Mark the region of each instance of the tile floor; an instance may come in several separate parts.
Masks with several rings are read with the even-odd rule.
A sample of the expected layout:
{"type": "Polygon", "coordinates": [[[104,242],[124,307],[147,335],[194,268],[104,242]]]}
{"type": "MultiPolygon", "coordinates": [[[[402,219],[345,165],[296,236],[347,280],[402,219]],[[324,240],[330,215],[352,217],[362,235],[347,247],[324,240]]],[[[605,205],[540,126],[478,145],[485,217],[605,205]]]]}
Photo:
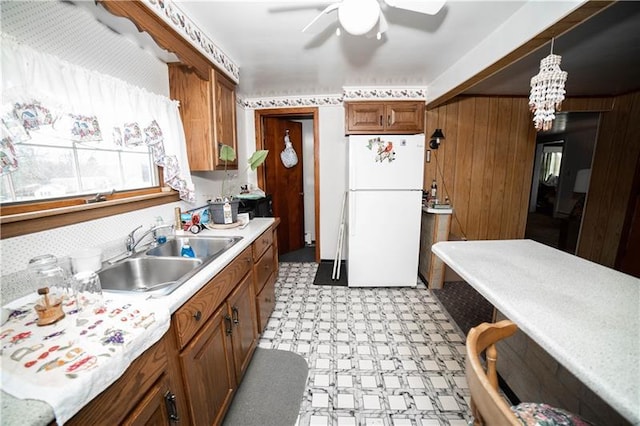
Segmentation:
{"type": "Polygon", "coordinates": [[[406,426],[467,425],[469,420],[469,393],[464,375],[464,335],[428,289],[422,283],[416,288],[392,289],[388,288],[364,289],[312,285],[317,264],[282,262],[276,288],[276,307],[259,343],[261,347],[294,351],[306,358],[309,368],[309,374],[298,420],[298,426],[356,426],[406,426]]]}

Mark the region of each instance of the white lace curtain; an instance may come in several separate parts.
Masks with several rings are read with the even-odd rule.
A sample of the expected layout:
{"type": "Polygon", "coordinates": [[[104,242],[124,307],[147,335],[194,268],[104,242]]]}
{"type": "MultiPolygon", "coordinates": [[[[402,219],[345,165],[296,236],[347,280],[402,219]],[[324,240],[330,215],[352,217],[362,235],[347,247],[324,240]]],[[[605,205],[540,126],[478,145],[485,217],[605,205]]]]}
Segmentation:
{"type": "Polygon", "coordinates": [[[178,103],[164,96],[158,95],[113,77],[73,65],[54,56],[40,52],[3,36],[1,57],[2,75],[2,94],[1,115],[4,123],[8,117],[15,117],[16,104],[27,105],[38,103],[51,113],[54,122],[58,121],[69,127],[81,116],[85,125],[92,129],[92,118],[98,119],[100,135],[96,138],[119,144],[133,135],[137,140],[130,139],[132,144],[145,143],[151,147],[156,164],[163,167],[165,184],[179,191],[182,199],[189,202],[195,202],[194,186],[192,182],[188,162],[184,133],[178,110],[178,103]]]}

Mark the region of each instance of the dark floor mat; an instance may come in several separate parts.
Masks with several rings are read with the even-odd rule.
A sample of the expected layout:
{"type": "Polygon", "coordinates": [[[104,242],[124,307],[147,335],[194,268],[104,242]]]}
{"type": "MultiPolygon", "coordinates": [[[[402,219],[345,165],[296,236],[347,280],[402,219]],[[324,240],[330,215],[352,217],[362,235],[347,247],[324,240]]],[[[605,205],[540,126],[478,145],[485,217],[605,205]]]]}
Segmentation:
{"type": "Polygon", "coordinates": [[[340,269],[340,280],[333,280],[332,277],[334,260],[324,260],[319,264],[313,284],[316,285],[341,286],[347,286],[347,276],[345,262],[341,262],[340,269]]]}

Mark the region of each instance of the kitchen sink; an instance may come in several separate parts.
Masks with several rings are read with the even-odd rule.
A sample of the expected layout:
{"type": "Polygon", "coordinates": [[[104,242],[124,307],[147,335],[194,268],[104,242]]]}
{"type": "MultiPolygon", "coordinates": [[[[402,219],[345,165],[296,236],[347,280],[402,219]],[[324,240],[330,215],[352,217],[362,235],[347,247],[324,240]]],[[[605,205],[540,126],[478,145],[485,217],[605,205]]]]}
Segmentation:
{"type": "Polygon", "coordinates": [[[184,244],[188,241],[195,254],[196,258],[212,260],[219,256],[243,238],[241,237],[206,237],[177,237],[169,240],[165,243],[150,249],[144,253],[148,256],[177,257],[181,257],[181,250],[184,244]]]}
{"type": "Polygon", "coordinates": [[[98,271],[102,289],[112,291],[139,292],[159,292],[167,295],[194,274],[197,268],[203,264],[203,260],[194,258],[180,258],[170,257],[166,258],[154,257],[136,257],[127,259],[98,271]]]}
{"type": "Polygon", "coordinates": [[[163,296],[169,294],[198,272],[202,268],[214,260],[243,238],[238,236],[224,237],[204,236],[200,237],[179,237],[171,238],[162,244],[139,252],[116,263],[101,269],[98,273],[102,288],[107,291],[148,293],[153,297],[163,296]],[[187,239],[195,254],[195,258],[181,257],[181,250],[187,239]]]}

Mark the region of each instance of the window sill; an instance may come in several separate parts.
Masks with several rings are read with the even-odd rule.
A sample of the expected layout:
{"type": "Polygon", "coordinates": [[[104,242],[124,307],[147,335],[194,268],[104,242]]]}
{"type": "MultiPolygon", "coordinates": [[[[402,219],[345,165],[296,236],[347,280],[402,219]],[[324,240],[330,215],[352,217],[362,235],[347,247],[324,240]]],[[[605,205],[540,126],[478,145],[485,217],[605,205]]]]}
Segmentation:
{"type": "Polygon", "coordinates": [[[10,238],[51,229],[115,215],[177,201],[179,201],[179,194],[173,190],[169,192],[161,192],[105,201],[96,203],[63,207],[39,211],[0,216],[0,239],[10,238]]]}

